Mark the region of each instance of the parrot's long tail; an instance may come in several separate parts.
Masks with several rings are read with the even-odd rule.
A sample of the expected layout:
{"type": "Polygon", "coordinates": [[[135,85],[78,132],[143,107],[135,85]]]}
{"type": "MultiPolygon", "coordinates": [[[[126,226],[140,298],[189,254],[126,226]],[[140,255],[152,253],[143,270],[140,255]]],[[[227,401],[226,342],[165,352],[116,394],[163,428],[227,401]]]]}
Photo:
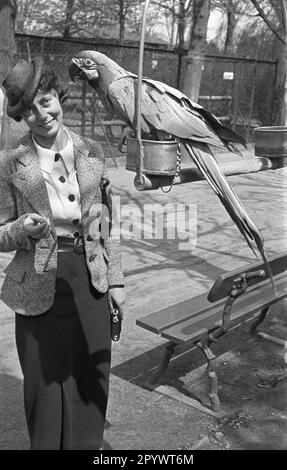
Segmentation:
{"type": "Polygon", "coordinates": [[[263,237],[251,219],[242,205],[238,197],[230,186],[224,174],[219,167],[209,147],[205,144],[199,144],[193,145],[193,143],[189,141],[185,141],[184,144],[193,161],[200,170],[207,181],[218,197],[232,219],[244,237],[252,251],[256,254],[252,243],[255,243],[261,255],[267,272],[270,278],[275,294],[277,293],[272,272],[265,253],[263,243],[264,245],[263,237]]]}

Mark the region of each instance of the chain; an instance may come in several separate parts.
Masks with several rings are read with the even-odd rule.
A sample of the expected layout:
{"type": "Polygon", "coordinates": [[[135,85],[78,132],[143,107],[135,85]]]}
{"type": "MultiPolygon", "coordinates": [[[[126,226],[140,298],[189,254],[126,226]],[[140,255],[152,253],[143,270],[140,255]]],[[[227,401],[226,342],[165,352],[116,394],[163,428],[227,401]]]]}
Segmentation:
{"type": "Polygon", "coordinates": [[[177,148],[177,158],[176,167],[176,171],[173,177],[173,182],[178,175],[179,175],[181,168],[181,144],[179,140],[177,148]]]}
{"type": "Polygon", "coordinates": [[[176,171],[174,175],[170,177],[171,182],[169,187],[168,190],[165,191],[161,185],[161,188],[162,192],[166,193],[170,192],[172,188],[176,177],[179,175],[181,167],[181,145],[180,141],[178,141],[177,150],[176,167],[176,171]]]}

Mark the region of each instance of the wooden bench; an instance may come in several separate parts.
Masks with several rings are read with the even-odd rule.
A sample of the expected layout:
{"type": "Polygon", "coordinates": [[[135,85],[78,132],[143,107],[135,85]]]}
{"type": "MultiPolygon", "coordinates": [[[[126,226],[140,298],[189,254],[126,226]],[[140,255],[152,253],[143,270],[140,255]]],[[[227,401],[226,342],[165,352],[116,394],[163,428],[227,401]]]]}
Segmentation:
{"type": "Polygon", "coordinates": [[[211,348],[211,344],[215,342],[229,330],[238,326],[245,321],[254,319],[249,330],[253,334],[259,334],[286,347],[287,341],[258,332],[257,328],[264,320],[271,305],[287,297],[287,252],[271,257],[269,260],[276,287],[276,293],[269,278],[266,274],[264,264],[260,261],[220,275],[214,283],[209,292],[203,294],[148,315],[137,320],[137,325],[170,341],[165,345],[165,353],[161,363],[150,381],[150,386],[154,388],[166,370],[177,345],[188,343],[194,344],[202,350],[207,360],[207,367],[206,371],[209,379],[209,394],[212,410],[216,413],[220,408],[216,370],[216,357],[211,348]]]}

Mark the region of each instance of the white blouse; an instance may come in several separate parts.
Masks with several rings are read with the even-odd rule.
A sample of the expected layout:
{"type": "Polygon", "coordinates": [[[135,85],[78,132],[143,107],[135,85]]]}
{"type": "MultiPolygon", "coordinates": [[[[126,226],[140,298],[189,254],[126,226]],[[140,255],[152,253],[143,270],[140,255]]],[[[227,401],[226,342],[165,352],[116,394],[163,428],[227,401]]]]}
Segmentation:
{"type": "Polygon", "coordinates": [[[37,153],[47,189],[55,227],[57,236],[72,237],[80,233],[79,223],[81,222],[80,194],[74,162],[74,155],[73,142],[67,129],[64,129],[68,136],[68,143],[58,154],[51,150],[39,146],[33,137],[33,140],[37,153]]]}

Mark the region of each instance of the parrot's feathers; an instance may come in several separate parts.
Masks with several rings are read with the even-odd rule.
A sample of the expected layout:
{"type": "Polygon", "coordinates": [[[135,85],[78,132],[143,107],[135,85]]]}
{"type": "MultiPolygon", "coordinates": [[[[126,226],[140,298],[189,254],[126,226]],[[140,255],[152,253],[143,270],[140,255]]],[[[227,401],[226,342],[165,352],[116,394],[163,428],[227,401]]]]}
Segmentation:
{"type": "Polygon", "coordinates": [[[261,234],[247,213],[238,197],[230,186],[225,176],[218,166],[213,156],[211,151],[207,146],[203,146],[199,144],[194,145],[190,142],[186,141],[185,146],[189,154],[194,162],[201,171],[212,188],[217,195],[230,216],[254,253],[254,246],[257,246],[265,265],[267,273],[269,276],[275,292],[277,291],[274,283],[273,275],[264,250],[264,241],[261,234]]]}
{"type": "Polygon", "coordinates": [[[149,95],[151,99],[155,102],[162,100],[163,93],[158,89],[154,88],[151,88],[149,91],[149,95]]]}
{"type": "Polygon", "coordinates": [[[188,98],[188,97],[178,90],[170,86],[158,81],[147,79],[142,80],[148,84],[157,89],[163,94],[167,94],[172,100],[185,105],[187,109],[191,112],[193,112],[193,116],[199,117],[204,121],[206,120],[210,126],[214,128],[218,134],[219,138],[220,138],[225,142],[236,142],[240,143],[245,146],[246,146],[245,140],[239,136],[230,129],[223,125],[218,118],[203,107],[197,103],[195,103],[188,98]]]}
{"type": "MultiPolygon", "coordinates": [[[[145,121],[143,132],[147,134],[149,133],[146,122],[149,124],[150,128],[154,128],[159,131],[164,131],[168,134],[181,138],[194,138],[196,141],[208,143],[217,146],[223,146],[223,144],[207,123],[200,117],[184,104],[173,99],[167,94],[158,89],[156,81],[151,84],[145,80],[142,87],[141,113],[145,121]]],[[[136,80],[132,77],[123,77],[122,79],[113,81],[108,88],[108,97],[116,110],[124,108],[130,123],[135,123],[135,96],[137,88],[136,80]]]]}

